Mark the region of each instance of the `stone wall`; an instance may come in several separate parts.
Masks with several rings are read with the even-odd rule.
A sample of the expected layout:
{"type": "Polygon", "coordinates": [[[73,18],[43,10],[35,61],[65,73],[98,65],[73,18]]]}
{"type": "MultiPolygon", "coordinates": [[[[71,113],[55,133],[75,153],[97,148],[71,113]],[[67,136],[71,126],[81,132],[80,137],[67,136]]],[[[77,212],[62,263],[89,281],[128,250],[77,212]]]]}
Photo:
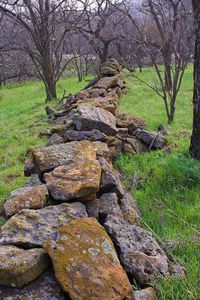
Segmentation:
{"type": "Polygon", "coordinates": [[[140,213],[135,202],[130,193],[126,191],[122,183],[120,174],[113,168],[112,161],[122,153],[134,154],[161,148],[166,145],[166,140],[159,134],[151,133],[145,130],[146,123],[140,119],[127,117],[118,110],[117,104],[125,89],[125,85],[121,73],[121,67],[115,60],[111,60],[102,65],[101,76],[91,86],[75,95],[70,95],[60,111],[55,113],[51,110],[52,127],[44,134],[50,135],[46,146],[33,149],[30,157],[25,163],[25,176],[31,176],[29,183],[24,187],[12,192],[4,205],[5,213],[8,220],[1,229],[0,236],[0,300],[9,297],[13,299],[61,299],[90,300],[156,299],[155,291],[151,287],[143,289],[151,284],[156,277],[174,274],[184,276],[184,270],[168,256],[151,233],[143,229],[140,225],[140,213]],[[137,291],[132,290],[133,281],[137,281],[141,289],[137,291]]]}

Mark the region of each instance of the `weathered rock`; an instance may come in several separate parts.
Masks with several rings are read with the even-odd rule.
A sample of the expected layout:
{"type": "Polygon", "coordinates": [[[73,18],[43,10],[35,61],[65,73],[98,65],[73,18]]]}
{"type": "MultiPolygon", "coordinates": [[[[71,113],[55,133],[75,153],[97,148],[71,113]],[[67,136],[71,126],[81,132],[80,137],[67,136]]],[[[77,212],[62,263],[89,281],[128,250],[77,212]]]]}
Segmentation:
{"type": "Polygon", "coordinates": [[[27,208],[28,209],[38,209],[43,207],[46,205],[48,198],[48,191],[45,185],[39,185],[41,186],[31,187],[27,187],[14,191],[5,203],[4,206],[4,210],[7,217],[9,217],[17,213],[23,209],[27,208]]]}
{"type": "Polygon", "coordinates": [[[34,159],[35,167],[37,172],[41,177],[46,172],[52,171],[56,167],[64,165],[68,165],[72,163],[84,162],[87,158],[92,160],[96,158],[96,153],[94,147],[92,143],[88,141],[81,141],[79,142],[75,141],[69,143],[57,145],[46,147],[37,148],[32,151],[34,159]]]}
{"type": "Polygon", "coordinates": [[[117,159],[122,153],[122,140],[121,140],[117,138],[115,138],[115,140],[110,143],[109,142],[110,158],[113,160],[117,159]]]}
{"type": "Polygon", "coordinates": [[[97,158],[99,158],[103,157],[107,159],[111,158],[110,157],[110,151],[107,144],[99,141],[94,141],[96,142],[92,142],[92,144],[96,152],[97,158]]]}
{"type": "Polygon", "coordinates": [[[98,130],[86,131],[82,131],[68,130],[70,131],[66,131],[64,136],[65,142],[76,141],[86,140],[93,141],[99,141],[106,142],[108,139],[108,137],[103,133],[98,130]]]}
{"type": "Polygon", "coordinates": [[[119,205],[123,215],[123,217],[129,224],[133,224],[137,222],[138,221],[140,217],[140,213],[136,203],[134,199],[132,197],[130,193],[125,193],[125,194],[122,199],[120,199],[119,205]]]}
{"type": "Polygon", "coordinates": [[[68,201],[72,199],[76,199],[94,194],[98,192],[100,182],[101,170],[100,163],[96,160],[88,160],[75,164],[71,164],[55,168],[52,172],[44,174],[44,180],[51,195],[53,199],[63,201],[68,201]]]}
{"type": "Polygon", "coordinates": [[[27,284],[32,281],[48,268],[50,262],[47,253],[42,249],[37,249],[25,250],[18,248],[14,246],[0,246],[0,284],[3,285],[15,287],[21,287],[27,284]]]}
{"type": "Polygon", "coordinates": [[[64,143],[64,141],[63,137],[62,137],[56,133],[52,135],[48,141],[46,145],[46,146],[50,146],[64,143]]]}
{"type": "Polygon", "coordinates": [[[104,96],[106,97],[102,97],[90,98],[86,100],[88,101],[84,101],[84,103],[92,105],[96,107],[100,107],[111,112],[111,113],[115,115],[117,100],[118,102],[118,95],[114,93],[114,94],[104,96]]]}
{"type": "Polygon", "coordinates": [[[102,76],[113,76],[120,72],[122,68],[117,61],[118,60],[113,59],[109,59],[111,60],[108,60],[102,64],[101,71],[102,76]]]}
{"type": "Polygon", "coordinates": [[[117,127],[128,128],[129,134],[131,134],[132,135],[134,131],[138,128],[144,129],[147,125],[147,123],[144,119],[135,117],[130,117],[118,110],[116,112],[116,117],[117,117],[116,121],[117,127]]]}
{"type": "Polygon", "coordinates": [[[119,198],[122,198],[125,193],[125,191],[121,182],[118,172],[115,170],[113,170],[112,165],[107,162],[104,158],[100,158],[99,160],[102,170],[101,180],[100,185],[100,192],[103,193],[109,192],[113,192],[117,194],[119,198]]]}
{"type": "Polygon", "coordinates": [[[160,149],[164,147],[167,143],[166,139],[162,136],[156,133],[152,132],[144,131],[146,130],[137,129],[134,133],[134,134],[136,137],[138,139],[145,143],[145,144],[149,146],[153,149],[160,149]]]}
{"type": "Polygon", "coordinates": [[[90,98],[95,98],[100,96],[101,97],[105,97],[106,95],[106,90],[102,88],[102,89],[95,88],[91,87],[93,88],[86,90],[89,92],[90,98]]]}
{"type": "Polygon", "coordinates": [[[14,245],[26,247],[26,248],[41,247],[45,241],[51,239],[54,235],[58,227],[59,227],[71,221],[72,220],[87,217],[87,214],[84,205],[78,202],[70,204],[63,203],[59,205],[49,206],[42,209],[36,210],[31,210],[25,209],[21,211],[16,215],[12,217],[1,227],[0,238],[0,245],[14,245]]]}
{"type": "Polygon", "coordinates": [[[69,116],[72,120],[73,124],[75,124],[77,130],[80,131],[90,131],[94,129],[96,129],[106,134],[107,135],[115,135],[117,132],[116,123],[116,119],[113,114],[109,112],[102,108],[96,107],[90,104],[81,104],[79,105],[78,105],[77,109],[73,109],[69,114],[69,116]]]}
{"type": "Polygon", "coordinates": [[[33,174],[35,174],[35,168],[32,155],[30,154],[28,158],[26,159],[24,167],[24,175],[28,177],[32,175],[33,174]]]}
{"type": "Polygon", "coordinates": [[[100,206],[99,208],[99,212],[100,220],[106,220],[104,219],[108,216],[106,215],[113,215],[118,216],[122,218],[124,218],[123,217],[122,213],[118,204],[118,198],[116,194],[114,193],[105,193],[107,194],[103,194],[99,199],[100,206]]]}
{"type": "Polygon", "coordinates": [[[137,280],[139,284],[144,285],[155,279],[157,277],[163,275],[169,275],[168,259],[166,255],[154,238],[151,233],[146,231],[140,227],[136,225],[129,225],[126,221],[115,216],[108,216],[104,225],[108,233],[111,237],[116,246],[119,250],[119,254],[120,260],[124,268],[129,275],[137,280]]]}
{"type": "Polygon", "coordinates": [[[133,295],[132,300],[157,300],[156,291],[155,292],[154,288],[150,287],[148,288],[147,288],[140,290],[134,292],[133,295]]]}
{"type": "Polygon", "coordinates": [[[89,217],[93,217],[97,219],[97,220],[99,219],[99,215],[100,203],[99,199],[94,199],[96,200],[89,201],[85,201],[84,203],[86,207],[86,211],[87,211],[89,217]]]}
{"type": "Polygon", "coordinates": [[[31,282],[27,285],[25,287],[17,288],[8,287],[4,286],[0,286],[0,299],[5,300],[64,300],[66,299],[63,294],[60,287],[55,278],[52,271],[47,271],[42,274],[35,280],[31,282]]]}
{"type": "Polygon", "coordinates": [[[51,258],[56,277],[62,288],[69,296],[73,300],[93,300],[97,299],[100,300],[111,299],[116,300],[129,299],[125,297],[130,296],[132,289],[126,274],[120,264],[112,242],[103,227],[93,218],[85,218],[79,220],[70,222],[69,224],[59,228],[57,236],[54,240],[47,241],[44,246],[51,258]]]}
{"type": "Polygon", "coordinates": [[[123,138],[122,149],[122,151],[126,154],[130,154],[143,153],[147,151],[148,149],[146,145],[139,140],[133,137],[125,137],[127,138],[123,138]]]}
{"type": "Polygon", "coordinates": [[[95,88],[99,88],[107,90],[110,88],[118,87],[119,85],[119,81],[121,77],[121,76],[117,74],[117,75],[110,77],[103,77],[99,79],[97,83],[95,83],[93,87],[95,88]]]}
{"type": "Polygon", "coordinates": [[[32,174],[30,177],[29,181],[25,184],[25,187],[33,187],[37,186],[42,185],[42,182],[40,180],[38,175],[36,174],[32,174]]]}

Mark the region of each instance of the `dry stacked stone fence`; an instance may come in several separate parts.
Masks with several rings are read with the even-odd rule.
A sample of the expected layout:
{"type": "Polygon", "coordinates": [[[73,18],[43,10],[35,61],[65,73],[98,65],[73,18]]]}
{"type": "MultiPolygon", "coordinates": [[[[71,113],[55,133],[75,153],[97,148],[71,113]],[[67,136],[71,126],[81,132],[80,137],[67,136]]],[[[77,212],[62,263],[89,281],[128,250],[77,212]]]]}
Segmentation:
{"type": "Polygon", "coordinates": [[[130,193],[126,191],[121,181],[121,176],[113,167],[112,162],[122,153],[133,154],[163,148],[167,143],[163,136],[145,130],[146,123],[142,120],[128,117],[120,112],[116,106],[125,89],[125,85],[121,73],[121,67],[116,60],[112,59],[102,65],[100,78],[94,82],[92,86],[74,95],[70,95],[60,111],[54,113],[50,108],[52,126],[44,133],[50,136],[48,142],[44,147],[34,148],[25,165],[25,176],[31,176],[28,185],[12,192],[9,198],[5,200],[4,208],[7,221],[0,230],[0,299],[61,300],[65,299],[80,300],[119,300],[142,299],[151,300],[156,299],[156,291],[151,287],[151,281],[160,276],[169,276],[173,274],[184,276],[185,270],[166,254],[153,235],[140,227],[140,213],[135,202],[130,193]],[[136,280],[140,289],[133,292],[132,285],[136,280]]]}

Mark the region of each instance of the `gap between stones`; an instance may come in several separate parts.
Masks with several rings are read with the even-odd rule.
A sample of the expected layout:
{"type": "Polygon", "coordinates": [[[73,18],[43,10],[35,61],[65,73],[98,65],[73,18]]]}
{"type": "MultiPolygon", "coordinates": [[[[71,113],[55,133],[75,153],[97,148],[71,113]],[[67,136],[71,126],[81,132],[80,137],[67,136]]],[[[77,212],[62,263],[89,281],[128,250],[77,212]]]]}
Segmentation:
{"type": "Polygon", "coordinates": [[[120,175],[113,167],[112,162],[122,153],[132,154],[159,149],[167,146],[166,139],[161,134],[145,131],[146,122],[141,119],[129,117],[119,111],[117,105],[120,98],[126,89],[121,72],[121,67],[116,60],[111,59],[102,65],[101,75],[94,84],[74,95],[70,95],[60,111],[54,112],[49,106],[46,109],[53,127],[40,134],[50,136],[46,146],[33,149],[25,164],[25,176],[31,176],[29,183],[24,187],[12,192],[4,205],[5,214],[8,219],[0,233],[0,300],[9,297],[16,299],[50,299],[101,300],[136,299],[156,299],[156,294],[151,284],[156,277],[173,275],[184,276],[185,270],[170,257],[170,259],[151,233],[140,227],[140,213],[136,203],[130,194],[124,189],[120,175]],[[134,292],[131,285],[136,280],[139,290],[134,292]]]}

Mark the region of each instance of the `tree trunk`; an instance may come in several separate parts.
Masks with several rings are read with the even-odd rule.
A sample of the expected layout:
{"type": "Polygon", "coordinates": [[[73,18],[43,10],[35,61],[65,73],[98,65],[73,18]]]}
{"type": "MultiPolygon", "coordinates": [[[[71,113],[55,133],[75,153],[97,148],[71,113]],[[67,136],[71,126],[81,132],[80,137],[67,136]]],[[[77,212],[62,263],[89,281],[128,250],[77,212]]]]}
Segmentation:
{"type": "Polygon", "coordinates": [[[51,101],[57,99],[56,86],[56,82],[52,80],[51,81],[45,82],[46,99],[46,102],[51,101]]]}
{"type": "Polygon", "coordinates": [[[190,152],[194,159],[200,160],[200,1],[198,0],[194,0],[192,1],[194,13],[195,27],[195,47],[194,68],[194,83],[193,104],[193,128],[190,147],[190,152]]]}

